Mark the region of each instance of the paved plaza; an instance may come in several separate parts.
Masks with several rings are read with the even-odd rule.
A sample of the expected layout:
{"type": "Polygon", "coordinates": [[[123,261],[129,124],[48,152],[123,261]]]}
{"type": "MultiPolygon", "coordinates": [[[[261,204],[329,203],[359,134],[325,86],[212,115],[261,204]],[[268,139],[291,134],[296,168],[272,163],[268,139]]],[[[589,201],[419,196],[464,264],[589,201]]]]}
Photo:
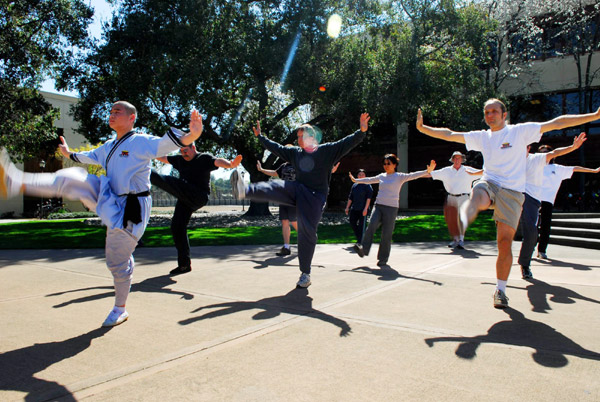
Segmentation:
{"type": "MultiPolygon", "coordinates": [[[[26,400],[151,401],[384,401],[414,400],[507,401],[599,401],[600,397],[600,251],[550,245],[548,253],[552,260],[532,260],[533,280],[521,280],[519,267],[514,264],[507,291],[511,307],[503,311],[492,308],[495,279],[495,243],[468,243],[468,250],[453,252],[443,243],[393,244],[390,267],[378,268],[375,254],[360,260],[348,244],[318,245],[309,289],[295,289],[299,273],[296,256],[276,257],[277,246],[193,247],[193,272],[172,278],[167,274],[176,264],[175,248],[139,248],[135,253],[137,265],[128,305],[130,320],[112,329],[99,328],[113,304],[112,278],[104,264],[104,250],[4,250],[0,252],[0,401],[26,400]]],[[[518,254],[519,242],[514,243],[513,253],[518,254]]]]}

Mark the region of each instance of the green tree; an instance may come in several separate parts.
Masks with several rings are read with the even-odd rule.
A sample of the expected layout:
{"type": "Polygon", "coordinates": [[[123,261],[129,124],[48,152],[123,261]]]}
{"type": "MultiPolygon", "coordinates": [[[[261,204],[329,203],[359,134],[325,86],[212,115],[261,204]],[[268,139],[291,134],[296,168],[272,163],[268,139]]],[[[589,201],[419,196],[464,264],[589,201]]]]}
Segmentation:
{"type": "Polygon", "coordinates": [[[10,153],[19,159],[35,156],[41,153],[54,152],[57,136],[52,124],[58,116],[58,111],[45,101],[38,91],[41,81],[47,77],[56,76],[59,70],[63,70],[68,60],[72,58],[72,46],[88,46],[87,26],[91,20],[93,13],[83,0],[0,0],[0,133],[0,145],[8,148],[10,153]]]}
{"type": "MultiPolygon", "coordinates": [[[[234,2],[223,0],[176,0],[169,2],[154,0],[124,0],[104,33],[106,41],[83,60],[74,62],[71,70],[79,72],[80,76],[69,84],[80,91],[82,99],[75,111],[76,118],[81,124],[81,131],[92,143],[109,136],[109,128],[102,122],[106,119],[109,103],[117,99],[127,99],[139,108],[138,124],[156,133],[163,133],[168,126],[183,127],[187,125],[190,108],[196,106],[205,117],[205,131],[199,145],[203,148],[226,147],[244,156],[243,165],[250,173],[252,182],[265,178],[255,170],[256,162],[263,153],[250,129],[258,118],[262,121],[263,132],[271,138],[284,142],[292,142],[291,128],[304,120],[297,114],[320,96],[320,69],[330,61],[333,40],[326,35],[326,17],[337,11],[347,16],[346,21],[355,21],[358,27],[378,4],[372,0],[343,1],[329,0],[249,2],[234,2]],[[290,54],[295,54],[286,72],[285,67],[290,54]]],[[[358,113],[354,118],[356,128],[358,113]]]]}

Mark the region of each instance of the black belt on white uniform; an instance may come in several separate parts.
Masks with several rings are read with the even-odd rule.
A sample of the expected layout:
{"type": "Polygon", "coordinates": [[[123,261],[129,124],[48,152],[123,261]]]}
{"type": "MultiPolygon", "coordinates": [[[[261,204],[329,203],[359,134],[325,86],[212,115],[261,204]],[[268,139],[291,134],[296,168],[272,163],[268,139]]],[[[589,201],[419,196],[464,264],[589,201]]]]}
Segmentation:
{"type": "Polygon", "coordinates": [[[141,216],[141,209],[140,204],[138,200],[139,197],[143,197],[150,196],[150,191],[146,191],[138,193],[123,194],[122,196],[127,196],[123,220],[123,228],[127,228],[127,221],[130,221],[136,224],[140,223],[142,219],[141,216]]]}
{"type": "Polygon", "coordinates": [[[455,194],[448,193],[448,195],[455,196],[455,197],[459,197],[465,195],[469,195],[469,193],[455,194]]]}

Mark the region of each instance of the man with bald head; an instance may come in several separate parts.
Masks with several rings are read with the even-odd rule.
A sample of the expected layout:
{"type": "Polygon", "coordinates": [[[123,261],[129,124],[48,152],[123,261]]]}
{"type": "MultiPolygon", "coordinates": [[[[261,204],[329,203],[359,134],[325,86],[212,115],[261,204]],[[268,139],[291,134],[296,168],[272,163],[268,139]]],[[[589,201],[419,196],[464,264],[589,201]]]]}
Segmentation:
{"type": "Polygon", "coordinates": [[[112,105],[108,122],[116,136],[95,149],[83,152],[71,152],[63,136],[59,148],[63,156],[79,163],[101,165],[107,175],[99,177],[89,174],[81,167],[66,168],[54,173],[25,173],[18,170],[11,162],[5,150],[0,151],[0,187],[8,190],[0,194],[6,198],[23,193],[34,196],[61,197],[80,201],[89,209],[96,212],[107,228],[106,241],[106,264],[112,275],[115,289],[115,304],[102,325],[108,327],[118,325],[126,321],[129,315],[125,308],[130,289],[134,267],[133,253],[148,224],[152,202],[150,195],[150,168],[152,159],[165,155],[193,142],[200,137],[203,129],[202,118],[196,110],[192,111],[188,134],[172,128],[162,137],[139,133],[134,128],[138,112],[130,102],[118,101],[112,105]]]}

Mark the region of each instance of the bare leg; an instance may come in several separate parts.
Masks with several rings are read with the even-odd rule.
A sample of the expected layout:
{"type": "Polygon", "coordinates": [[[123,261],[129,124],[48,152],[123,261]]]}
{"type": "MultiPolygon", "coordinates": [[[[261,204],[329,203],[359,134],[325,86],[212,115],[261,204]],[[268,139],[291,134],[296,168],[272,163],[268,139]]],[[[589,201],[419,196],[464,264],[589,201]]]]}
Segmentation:
{"type": "Polygon", "coordinates": [[[497,236],[498,254],[496,266],[497,279],[504,281],[508,280],[512,264],[513,258],[511,246],[516,230],[507,224],[501,222],[497,222],[497,236]]]}
{"type": "Polygon", "coordinates": [[[290,241],[291,234],[290,221],[288,220],[282,220],[281,222],[282,226],[282,230],[283,240],[284,245],[289,245],[290,241]]]}
{"type": "Polygon", "coordinates": [[[475,220],[479,212],[488,209],[492,203],[487,191],[480,188],[475,187],[471,193],[470,198],[460,207],[459,226],[460,233],[464,233],[469,224],[475,220]]]}

